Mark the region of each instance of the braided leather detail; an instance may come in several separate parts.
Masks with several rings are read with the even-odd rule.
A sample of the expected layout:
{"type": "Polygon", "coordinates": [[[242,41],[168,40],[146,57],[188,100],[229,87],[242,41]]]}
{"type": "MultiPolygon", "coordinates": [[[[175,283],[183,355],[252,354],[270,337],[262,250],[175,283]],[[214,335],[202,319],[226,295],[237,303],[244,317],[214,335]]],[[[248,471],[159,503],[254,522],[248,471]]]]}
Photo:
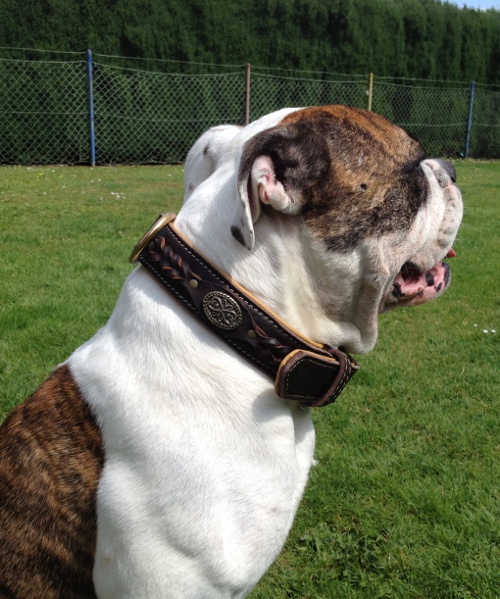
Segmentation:
{"type": "MultiPolygon", "coordinates": [[[[191,266],[178,255],[167,242],[164,236],[159,235],[149,243],[146,249],[148,258],[150,262],[157,265],[161,271],[163,276],[174,281],[182,282],[184,288],[189,291],[198,309],[199,315],[203,317],[203,311],[199,309],[199,304],[196,300],[197,296],[201,296],[200,287],[203,287],[203,283],[208,286],[214,284],[203,279],[200,275],[192,271],[191,266]],[[200,285],[196,288],[188,287],[191,279],[196,279],[200,285]]],[[[267,362],[271,361],[277,368],[280,363],[290,352],[291,348],[283,344],[277,339],[268,335],[255,321],[251,314],[240,303],[240,307],[244,309],[251,324],[250,328],[255,331],[256,337],[252,339],[247,337],[246,332],[250,330],[247,326],[243,332],[245,342],[253,348],[267,362]]],[[[233,296],[232,291],[221,285],[220,289],[233,296]]]]}
{"type": "Polygon", "coordinates": [[[158,263],[163,273],[169,278],[175,280],[186,280],[193,279],[201,280],[200,276],[192,272],[190,265],[184,262],[181,256],[175,253],[171,247],[162,236],[158,236],[149,243],[147,247],[149,258],[153,263],[158,263]]]}

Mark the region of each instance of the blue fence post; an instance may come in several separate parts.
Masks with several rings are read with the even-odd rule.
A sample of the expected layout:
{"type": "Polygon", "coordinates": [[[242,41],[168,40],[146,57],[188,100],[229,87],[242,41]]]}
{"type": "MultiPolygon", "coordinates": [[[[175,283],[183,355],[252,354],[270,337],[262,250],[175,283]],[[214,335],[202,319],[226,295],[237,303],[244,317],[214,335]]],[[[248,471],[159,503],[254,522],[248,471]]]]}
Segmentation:
{"type": "Polygon", "coordinates": [[[475,86],[475,82],[473,80],[471,83],[470,92],[469,109],[467,127],[466,143],[465,152],[465,157],[466,159],[469,155],[470,139],[472,124],[473,107],[474,101],[475,86]]]}
{"type": "Polygon", "coordinates": [[[95,141],[94,118],[94,111],[93,88],[93,75],[92,54],[91,50],[87,50],[87,64],[88,86],[89,117],[90,139],[90,163],[92,167],[95,166],[95,141]]]}

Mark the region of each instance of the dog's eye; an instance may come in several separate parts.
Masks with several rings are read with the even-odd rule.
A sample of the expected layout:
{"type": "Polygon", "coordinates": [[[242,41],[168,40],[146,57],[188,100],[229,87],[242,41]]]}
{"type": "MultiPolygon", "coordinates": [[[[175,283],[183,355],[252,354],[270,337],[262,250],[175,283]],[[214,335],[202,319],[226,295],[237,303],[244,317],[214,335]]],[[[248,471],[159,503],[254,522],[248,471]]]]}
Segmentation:
{"type": "Polygon", "coordinates": [[[364,191],[365,190],[369,187],[368,186],[366,183],[363,183],[359,185],[360,189],[364,191]]]}

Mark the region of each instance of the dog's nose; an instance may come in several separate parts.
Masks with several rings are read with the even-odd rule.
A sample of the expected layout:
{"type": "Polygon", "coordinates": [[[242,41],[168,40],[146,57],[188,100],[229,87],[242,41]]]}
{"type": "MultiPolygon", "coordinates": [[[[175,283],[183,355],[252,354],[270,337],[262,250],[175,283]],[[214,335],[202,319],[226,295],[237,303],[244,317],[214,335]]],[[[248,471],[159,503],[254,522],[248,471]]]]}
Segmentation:
{"type": "Polygon", "coordinates": [[[424,161],[427,165],[431,167],[439,184],[443,189],[447,187],[452,183],[456,183],[456,171],[454,166],[450,163],[444,160],[440,159],[429,159],[424,161]]]}

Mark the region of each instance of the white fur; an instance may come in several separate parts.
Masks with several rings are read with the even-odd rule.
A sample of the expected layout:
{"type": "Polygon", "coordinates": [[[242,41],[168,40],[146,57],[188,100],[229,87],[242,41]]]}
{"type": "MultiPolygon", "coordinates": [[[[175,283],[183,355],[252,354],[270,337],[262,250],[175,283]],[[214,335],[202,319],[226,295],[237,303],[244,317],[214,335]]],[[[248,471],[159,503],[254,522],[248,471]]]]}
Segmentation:
{"type": "Polygon", "coordinates": [[[220,125],[211,128],[200,136],[196,141],[188,153],[185,163],[184,192],[184,202],[188,199],[196,187],[216,170],[222,160],[227,154],[228,147],[231,141],[240,131],[241,127],[234,125],[220,125]]]}
{"type": "MultiPolygon", "coordinates": [[[[112,316],[104,328],[70,357],[69,364],[84,395],[95,413],[103,435],[106,459],[97,499],[98,527],[94,579],[98,598],[135,599],[201,599],[245,597],[269,567],[284,544],[308,478],[314,450],[314,431],[309,410],[275,396],[273,382],[236,354],[174,301],[140,266],[129,275],[112,316]]],[[[346,258],[324,251],[296,217],[284,214],[274,219],[263,211],[255,226],[248,208],[237,193],[236,176],[242,146],[252,135],[278,123],[291,109],[269,115],[231,136],[212,173],[188,171],[189,180],[196,182],[176,221],[176,227],[215,263],[306,336],[357,351],[369,351],[376,341],[376,316],[391,279],[401,265],[391,263],[395,246],[407,246],[410,257],[432,238],[431,223],[443,210],[442,191],[434,186],[430,214],[422,213],[410,235],[387,237],[380,246],[368,242],[346,258]],[[236,218],[245,223],[250,251],[235,240],[230,229],[236,218]]],[[[201,164],[193,152],[189,168],[201,164]]]]}

